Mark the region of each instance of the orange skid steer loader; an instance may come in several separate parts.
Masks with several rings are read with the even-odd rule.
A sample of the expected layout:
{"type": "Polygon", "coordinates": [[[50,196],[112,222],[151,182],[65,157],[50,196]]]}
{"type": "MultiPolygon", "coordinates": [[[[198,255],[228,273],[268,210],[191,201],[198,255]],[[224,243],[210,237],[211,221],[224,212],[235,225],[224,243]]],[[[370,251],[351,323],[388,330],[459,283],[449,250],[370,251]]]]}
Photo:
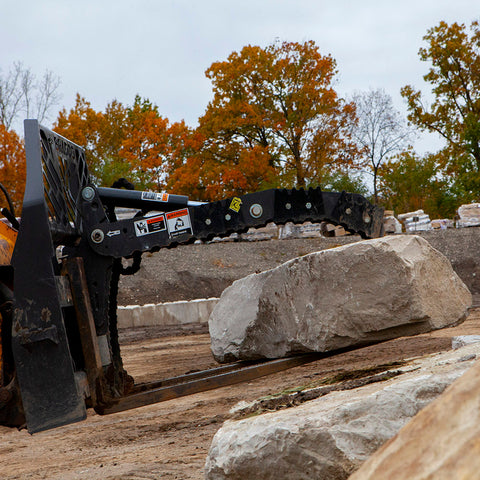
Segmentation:
{"type": "Polygon", "coordinates": [[[183,195],[97,187],[91,182],[83,149],[39,124],[36,120],[25,120],[25,143],[27,162],[26,188],[20,221],[15,217],[11,203],[4,209],[0,229],[0,424],[27,428],[32,433],[85,419],[87,407],[101,414],[112,413],[254,378],[312,360],[309,355],[252,363],[238,363],[145,384],[136,384],[123,368],[119,344],[116,318],[118,282],[121,274],[132,274],[139,269],[142,253],[244,231],[273,222],[278,224],[327,221],[368,238],[382,235],[383,209],[371,205],[361,194],[322,192],[319,188],[306,190],[272,189],[207,203],[191,201],[183,195]],[[117,220],[114,207],[128,207],[137,211],[131,218],[117,220]],[[121,259],[129,259],[132,266],[124,267],[121,259]]]}

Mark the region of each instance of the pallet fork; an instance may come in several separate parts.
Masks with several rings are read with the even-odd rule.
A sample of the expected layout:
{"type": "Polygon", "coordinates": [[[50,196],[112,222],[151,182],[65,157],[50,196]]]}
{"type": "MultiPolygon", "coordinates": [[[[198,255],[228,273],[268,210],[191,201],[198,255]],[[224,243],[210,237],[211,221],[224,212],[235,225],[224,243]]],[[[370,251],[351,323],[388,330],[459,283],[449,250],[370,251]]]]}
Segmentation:
{"type": "Polygon", "coordinates": [[[116,412],[230,384],[244,381],[317,359],[326,355],[312,354],[263,362],[239,363],[147,384],[136,384],[123,368],[118,339],[116,316],[116,299],[120,275],[138,270],[141,253],[243,231],[273,222],[327,221],[368,238],[382,235],[383,210],[373,206],[359,194],[323,192],[319,189],[299,190],[273,189],[208,203],[194,202],[181,195],[95,187],[89,175],[84,150],[32,120],[25,120],[25,142],[27,161],[27,181],[20,226],[11,265],[0,271],[0,284],[13,275],[13,310],[11,315],[3,314],[3,331],[11,327],[11,335],[2,335],[3,345],[11,341],[12,359],[8,355],[1,361],[15,364],[7,384],[0,386],[0,421],[6,424],[19,423],[8,416],[14,402],[17,413],[23,409],[28,431],[32,433],[82,420],[90,407],[103,414],[116,412]],[[139,209],[133,218],[117,220],[114,209],[119,206],[139,209]],[[126,269],[122,266],[122,258],[132,259],[132,266],[126,269]],[[2,391],[9,393],[2,404],[2,391]],[[16,385],[16,395],[12,395],[12,384],[16,385]]]}

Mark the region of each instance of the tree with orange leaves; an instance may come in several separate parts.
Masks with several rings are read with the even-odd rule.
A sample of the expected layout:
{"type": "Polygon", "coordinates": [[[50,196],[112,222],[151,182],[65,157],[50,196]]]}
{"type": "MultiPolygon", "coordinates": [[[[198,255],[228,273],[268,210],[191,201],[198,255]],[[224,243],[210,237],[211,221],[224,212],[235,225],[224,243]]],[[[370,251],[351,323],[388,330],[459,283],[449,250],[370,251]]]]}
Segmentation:
{"type": "Polygon", "coordinates": [[[109,186],[118,178],[126,176],[130,172],[131,166],[118,154],[125,136],[125,130],[126,108],[120,103],[115,100],[108,105],[104,112],[96,112],[85,98],[77,94],[75,106],[69,111],[63,109],[59,114],[53,128],[55,132],[67,138],[81,147],[86,151],[86,157],[90,172],[95,182],[100,185],[109,186]]]}
{"type": "Polygon", "coordinates": [[[165,189],[174,168],[182,164],[185,153],[184,141],[193,132],[182,122],[172,124],[158,113],[158,108],[147,99],[143,99],[137,95],[132,106],[125,106],[115,100],[109,103],[104,112],[96,112],[86,99],[77,94],[76,105],[69,111],[61,110],[54,126],[54,130],[85,149],[87,162],[94,181],[99,185],[110,186],[119,178],[124,177],[140,189],[147,189],[161,190],[165,189]]]}
{"type": "MultiPolygon", "coordinates": [[[[26,178],[26,164],[24,147],[23,143],[16,133],[12,130],[8,130],[4,124],[0,123],[0,182],[5,188],[9,194],[16,209],[15,213],[18,217],[20,213],[19,209],[22,204],[26,178]]],[[[2,195],[1,197],[0,206],[7,206],[6,204],[2,205],[4,200],[2,195]]]]}
{"type": "Polygon", "coordinates": [[[203,151],[204,162],[201,181],[214,173],[216,190],[226,191],[228,185],[235,186],[244,191],[278,185],[303,187],[321,183],[326,170],[339,170],[352,164],[356,158],[357,151],[350,135],[351,126],[355,121],[355,108],[338,97],[332,85],[336,73],[336,62],[330,55],[322,56],[312,40],[302,44],[293,42],[277,42],[263,49],[257,46],[245,46],[240,53],[232,52],[227,61],[214,63],[206,72],[207,77],[212,80],[214,97],[199,123],[199,130],[209,141],[203,151]]]}
{"type": "Polygon", "coordinates": [[[119,153],[131,166],[134,175],[144,187],[159,191],[165,190],[169,182],[169,178],[176,164],[180,164],[183,153],[183,144],[192,131],[184,122],[170,124],[167,118],[162,117],[158,112],[158,108],[147,99],[142,99],[137,95],[133,106],[128,108],[125,127],[125,135],[119,153]]]}
{"type": "Polygon", "coordinates": [[[174,156],[174,162],[167,187],[172,191],[190,196],[200,200],[214,200],[221,197],[237,195],[259,190],[271,185],[275,185],[275,171],[269,164],[270,156],[267,151],[259,146],[252,146],[252,148],[239,148],[235,143],[228,143],[222,146],[213,139],[207,139],[197,131],[192,132],[186,137],[185,148],[180,156],[174,156]]]}

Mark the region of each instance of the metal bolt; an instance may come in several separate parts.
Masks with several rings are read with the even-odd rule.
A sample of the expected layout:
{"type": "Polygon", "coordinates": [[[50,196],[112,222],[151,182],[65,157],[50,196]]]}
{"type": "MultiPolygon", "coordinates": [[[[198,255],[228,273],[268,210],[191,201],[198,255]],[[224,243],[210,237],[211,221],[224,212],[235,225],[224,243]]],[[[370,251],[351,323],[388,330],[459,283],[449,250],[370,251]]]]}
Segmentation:
{"type": "Polygon", "coordinates": [[[285,206],[286,209],[289,210],[290,210],[292,206],[291,205],[290,203],[286,203],[285,206]]]}
{"type": "Polygon", "coordinates": [[[353,212],[352,211],[351,208],[347,208],[345,211],[346,214],[349,215],[353,212]]]}
{"type": "Polygon", "coordinates": [[[225,220],[230,221],[231,219],[231,218],[230,214],[226,214],[225,216],[225,220]]]}
{"type": "Polygon", "coordinates": [[[95,191],[92,187],[88,186],[82,190],[82,198],[87,201],[92,201],[95,196],[95,191]]]}
{"type": "Polygon", "coordinates": [[[253,204],[250,208],[250,213],[253,218],[259,218],[263,213],[263,209],[261,205],[259,204],[253,204]]]}
{"type": "Polygon", "coordinates": [[[312,204],[309,202],[307,202],[305,206],[307,209],[311,209],[312,208],[312,204]]]}
{"type": "Polygon", "coordinates": [[[104,239],[104,235],[103,231],[99,229],[95,229],[91,234],[91,238],[94,243],[102,243],[104,239]]]}
{"type": "Polygon", "coordinates": [[[207,225],[211,225],[212,222],[210,218],[208,218],[205,220],[205,224],[207,225]]]}

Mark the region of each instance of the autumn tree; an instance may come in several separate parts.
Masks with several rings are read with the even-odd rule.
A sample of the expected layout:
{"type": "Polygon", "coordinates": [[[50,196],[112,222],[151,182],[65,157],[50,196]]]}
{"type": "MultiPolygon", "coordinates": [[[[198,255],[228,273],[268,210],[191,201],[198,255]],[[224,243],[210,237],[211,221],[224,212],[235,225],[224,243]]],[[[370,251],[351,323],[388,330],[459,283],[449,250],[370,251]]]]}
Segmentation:
{"type": "MultiPolygon", "coordinates": [[[[16,210],[15,215],[20,215],[20,207],[22,204],[26,178],[26,162],[23,142],[13,130],[8,130],[6,126],[0,123],[0,182],[5,188],[9,194],[16,210]]],[[[7,206],[4,196],[0,193],[0,207],[7,206]]]]}
{"type": "Polygon", "coordinates": [[[101,172],[100,177],[103,185],[110,186],[118,179],[123,177],[128,178],[133,182],[138,180],[131,175],[131,165],[120,152],[126,136],[126,120],[128,113],[128,108],[116,100],[112,100],[106,107],[104,111],[97,114],[100,118],[99,123],[98,141],[96,147],[96,169],[101,172]]]}
{"type": "Polygon", "coordinates": [[[439,218],[452,217],[456,207],[456,200],[448,180],[439,171],[440,156],[433,154],[428,154],[422,157],[415,153],[412,148],[408,148],[390,159],[380,166],[381,173],[380,180],[380,192],[385,206],[399,213],[413,211],[421,209],[428,213],[433,218],[439,218]]]}
{"type": "Polygon", "coordinates": [[[42,122],[47,119],[52,110],[58,103],[60,97],[59,92],[60,78],[47,69],[39,80],[30,68],[26,67],[20,62],[15,62],[7,74],[0,74],[0,122],[9,130],[21,114],[26,118],[35,118],[42,122]]]}
{"type": "Polygon", "coordinates": [[[411,136],[409,129],[400,114],[394,107],[391,97],[382,89],[371,89],[368,91],[355,93],[352,99],[356,106],[356,113],[359,121],[354,131],[354,137],[358,144],[366,161],[366,165],[373,178],[373,201],[378,204],[378,174],[382,163],[405,148],[411,136]]]}
{"type": "Polygon", "coordinates": [[[233,52],[226,61],[213,63],[205,75],[212,81],[214,98],[199,121],[199,131],[206,140],[201,159],[195,160],[203,165],[200,182],[205,182],[207,191],[219,193],[238,188],[241,192],[278,185],[302,187],[319,183],[327,170],[336,169],[353,161],[357,152],[350,137],[351,125],[355,120],[354,106],[340,99],[332,86],[336,73],[336,62],[330,55],[322,56],[312,40],[302,43],[277,42],[265,48],[248,45],[239,52],[233,52]]]}
{"type": "Polygon", "coordinates": [[[53,126],[53,130],[83,148],[86,152],[90,172],[95,178],[97,182],[101,175],[101,170],[99,166],[100,160],[100,156],[97,151],[100,138],[100,132],[101,114],[93,109],[88,101],[77,93],[75,106],[68,111],[64,108],[59,113],[56,121],[53,126]]]}
{"type": "Polygon", "coordinates": [[[463,191],[463,201],[480,200],[480,27],[477,21],[471,23],[469,32],[464,24],[454,23],[450,25],[442,21],[439,25],[428,30],[424,38],[427,45],[419,50],[420,60],[431,63],[430,71],[422,78],[430,84],[434,99],[431,105],[427,104],[421,92],[409,85],[402,88],[402,95],[408,100],[409,120],[425,131],[435,132],[445,139],[446,145],[442,152],[442,167],[447,175],[451,176],[455,181],[459,190],[463,191]]]}
{"type": "MultiPolygon", "coordinates": [[[[109,186],[120,177],[131,177],[131,164],[119,153],[126,134],[126,128],[127,108],[115,99],[107,105],[104,112],[96,111],[85,98],[77,94],[75,106],[68,111],[64,109],[60,112],[53,128],[55,132],[67,138],[81,147],[86,151],[86,157],[90,172],[95,182],[99,185],[109,186]]],[[[131,181],[138,180],[133,177],[131,181]]]]}
{"type": "Polygon", "coordinates": [[[75,106],[68,111],[64,109],[60,112],[54,127],[56,132],[84,148],[88,165],[94,181],[99,185],[110,186],[118,179],[122,177],[126,178],[138,188],[160,190],[165,189],[175,166],[180,165],[185,154],[182,144],[192,131],[182,122],[172,124],[160,115],[157,107],[148,100],[137,95],[132,106],[126,106],[115,100],[109,103],[103,112],[96,112],[85,98],[77,95],[75,106]]]}
{"type": "Polygon", "coordinates": [[[165,190],[170,184],[169,180],[174,169],[180,166],[185,158],[189,137],[194,132],[183,121],[171,124],[168,119],[161,116],[158,111],[158,107],[146,99],[141,99],[138,95],[133,105],[127,109],[127,113],[125,135],[119,152],[129,163],[135,176],[139,179],[141,184],[157,191],[165,190]]]}

